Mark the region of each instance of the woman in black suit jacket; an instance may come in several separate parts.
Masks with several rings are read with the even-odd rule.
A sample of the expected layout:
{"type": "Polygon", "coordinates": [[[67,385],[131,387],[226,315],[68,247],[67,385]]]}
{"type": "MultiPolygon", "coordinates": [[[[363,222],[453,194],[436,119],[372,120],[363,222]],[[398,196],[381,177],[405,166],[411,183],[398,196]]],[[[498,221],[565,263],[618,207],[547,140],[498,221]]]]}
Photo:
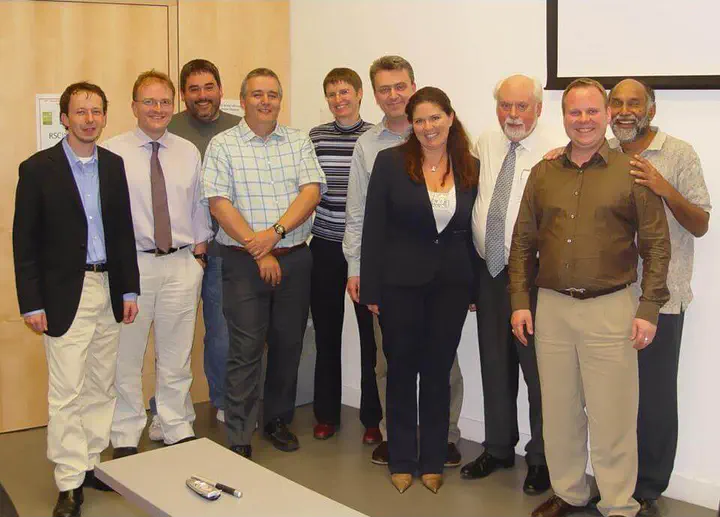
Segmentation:
{"type": "Polygon", "coordinates": [[[479,164],[470,154],[468,138],[445,93],[434,87],[425,87],[416,92],[407,103],[406,113],[414,129],[407,142],[379,153],[375,162],[368,190],[361,251],[361,301],[380,317],[384,351],[388,364],[386,409],[390,468],[393,485],[402,493],[412,484],[412,474],[419,470],[424,485],[435,493],[442,484],[442,472],[446,454],[450,400],[449,376],[471,300],[473,279],[472,263],[471,214],[477,192],[479,164]],[[416,378],[420,375],[420,441],[418,450],[416,427],[416,378]]]}

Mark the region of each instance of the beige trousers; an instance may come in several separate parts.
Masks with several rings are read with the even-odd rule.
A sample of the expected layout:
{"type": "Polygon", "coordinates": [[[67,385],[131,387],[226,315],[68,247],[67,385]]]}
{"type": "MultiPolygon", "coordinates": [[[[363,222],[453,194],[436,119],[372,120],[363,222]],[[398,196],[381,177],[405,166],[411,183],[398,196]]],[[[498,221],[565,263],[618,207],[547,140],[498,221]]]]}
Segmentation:
{"type": "MultiPolygon", "coordinates": [[[[463,377],[459,365],[457,356],[456,354],[450,373],[450,410],[448,438],[448,442],[457,444],[461,436],[458,423],[462,407],[464,391],[463,377]]],[[[382,345],[383,341],[380,325],[377,316],[373,316],[373,323],[374,334],[377,350],[376,366],[375,370],[378,393],[382,409],[383,418],[380,423],[380,429],[385,439],[387,439],[387,433],[385,416],[386,408],[387,368],[387,364],[382,345]]]]}
{"type": "Polygon", "coordinates": [[[636,427],[638,406],[638,376],[637,353],[629,339],[637,301],[631,289],[624,289],[615,293],[587,300],[578,300],[551,290],[540,288],[536,316],[536,335],[535,339],[543,405],[543,431],[546,457],[553,489],[558,496],[572,505],[585,505],[591,497],[591,489],[586,476],[588,428],[590,437],[590,455],[601,499],[597,507],[604,516],[612,515],[635,516],[640,506],[633,498],[638,466],[636,427]]]}
{"type": "Polygon", "coordinates": [[[115,374],[120,328],[120,324],[116,322],[112,310],[107,273],[86,272],[77,313],[68,331],[61,337],[44,336],[44,340],[49,376],[48,398],[49,418],[47,433],[47,458],[55,464],[54,475],[59,491],[67,491],[79,487],[83,482],[86,471],[94,468],[100,461],[100,453],[108,446],[113,413],[116,401],[116,393],[113,385],[115,374]]]}
{"type": "Polygon", "coordinates": [[[138,251],[141,292],[138,301],[139,312],[134,324],[122,327],[117,363],[116,387],[118,396],[116,408],[112,423],[111,440],[114,447],[137,447],[147,421],[142,388],[142,369],[151,326],[153,330],[156,361],[156,380],[155,395],[158,415],[166,445],[194,435],[192,424],[196,418],[190,394],[190,387],[193,380],[190,361],[201,285],[204,271],[188,247],[169,255],[159,256],[138,251]]]}

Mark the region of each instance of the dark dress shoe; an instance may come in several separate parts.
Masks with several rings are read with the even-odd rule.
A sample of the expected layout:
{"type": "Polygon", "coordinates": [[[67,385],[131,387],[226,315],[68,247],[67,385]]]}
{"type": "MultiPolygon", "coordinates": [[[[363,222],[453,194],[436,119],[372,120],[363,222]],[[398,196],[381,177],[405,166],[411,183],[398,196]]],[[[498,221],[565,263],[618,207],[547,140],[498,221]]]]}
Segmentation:
{"type": "Polygon", "coordinates": [[[80,517],[81,513],[81,506],[84,500],[82,487],[81,487],[67,491],[60,491],[57,502],[53,510],[52,517],[80,517]]]}
{"type": "Polygon", "coordinates": [[[252,449],[251,445],[233,445],[229,449],[239,455],[248,459],[251,459],[252,455],[252,449]]]}
{"type": "Polygon", "coordinates": [[[91,488],[102,491],[106,491],[110,492],[114,491],[112,488],[102,481],[95,476],[94,470],[86,471],[85,478],[82,484],[83,487],[91,488]]]}
{"type": "Polygon", "coordinates": [[[134,455],[138,453],[138,447],[116,447],[113,451],[113,459],[118,459],[129,456],[134,455]]]}
{"type": "Polygon", "coordinates": [[[368,445],[373,445],[381,443],[383,439],[382,433],[378,427],[370,427],[365,429],[362,439],[363,444],[368,445]]]}
{"type": "Polygon", "coordinates": [[[461,477],[468,479],[477,479],[486,477],[499,468],[510,468],[514,466],[515,459],[514,455],[507,459],[496,458],[486,451],[484,451],[478,458],[462,467],[461,472],[461,477]]]}
{"type": "Polygon", "coordinates": [[[371,462],[378,465],[388,465],[388,459],[389,455],[388,448],[388,441],[383,441],[373,450],[371,458],[371,462]]]}
{"type": "Polygon", "coordinates": [[[659,507],[655,499],[648,499],[638,498],[637,500],[640,505],[640,509],[638,513],[637,512],[637,517],[658,517],[660,513],[659,507]]]}
{"type": "Polygon", "coordinates": [[[538,495],[548,490],[551,486],[548,468],[546,465],[529,465],[526,477],[523,486],[523,492],[528,495],[538,495]]]}
{"type": "Polygon", "coordinates": [[[456,445],[452,442],[448,442],[447,447],[447,452],[444,467],[451,468],[460,466],[462,461],[462,457],[456,445]]]}
{"type": "Polygon", "coordinates": [[[326,440],[335,435],[336,429],[335,425],[329,424],[318,424],[314,426],[313,434],[314,438],[320,440],[326,440]]]}
{"type": "Polygon", "coordinates": [[[180,444],[196,440],[197,438],[194,436],[188,436],[170,444],[164,444],[167,446],[177,445],[180,444]]]}
{"type": "Polygon", "coordinates": [[[290,431],[285,423],[280,418],[275,418],[264,427],[264,434],[271,442],[275,448],[284,452],[289,452],[297,450],[299,447],[299,443],[295,434],[290,431]]]}
{"type": "Polygon", "coordinates": [[[575,506],[568,503],[556,495],[554,495],[539,506],[532,512],[531,517],[563,517],[570,514],[584,510],[587,507],[579,506],[575,506]]]}

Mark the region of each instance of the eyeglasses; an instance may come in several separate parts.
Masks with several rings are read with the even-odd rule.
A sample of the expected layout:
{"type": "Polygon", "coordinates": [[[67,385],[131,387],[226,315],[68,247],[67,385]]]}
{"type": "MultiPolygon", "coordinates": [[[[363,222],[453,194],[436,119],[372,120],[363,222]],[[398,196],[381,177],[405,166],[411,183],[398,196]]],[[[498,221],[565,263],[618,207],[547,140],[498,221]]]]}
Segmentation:
{"type": "Polygon", "coordinates": [[[173,107],[173,99],[161,99],[145,98],[134,102],[138,102],[149,108],[153,108],[157,105],[163,108],[173,107]]]}
{"type": "Polygon", "coordinates": [[[390,95],[393,90],[397,92],[401,93],[408,89],[409,85],[405,82],[401,82],[393,85],[382,86],[377,88],[376,91],[379,95],[385,96],[390,95]]]}
{"type": "Polygon", "coordinates": [[[506,112],[510,112],[514,106],[518,112],[523,113],[527,111],[530,106],[530,104],[522,102],[518,103],[498,102],[498,105],[500,109],[506,112]]]}
{"type": "Polygon", "coordinates": [[[346,97],[350,95],[351,91],[350,89],[342,89],[335,92],[330,92],[326,93],[326,98],[328,99],[332,99],[336,98],[336,96],[342,97],[346,97]]]}

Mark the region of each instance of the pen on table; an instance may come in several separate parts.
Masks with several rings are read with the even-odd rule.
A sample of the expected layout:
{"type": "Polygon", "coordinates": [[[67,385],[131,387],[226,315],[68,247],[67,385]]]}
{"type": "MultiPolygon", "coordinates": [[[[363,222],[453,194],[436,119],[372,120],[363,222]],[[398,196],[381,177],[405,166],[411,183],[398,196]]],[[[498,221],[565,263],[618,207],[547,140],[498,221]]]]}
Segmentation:
{"type": "Polygon", "coordinates": [[[242,498],[242,492],[231,487],[227,485],[221,484],[200,476],[194,475],[193,474],[193,478],[197,479],[210,485],[225,493],[229,494],[237,498],[242,498]]]}

